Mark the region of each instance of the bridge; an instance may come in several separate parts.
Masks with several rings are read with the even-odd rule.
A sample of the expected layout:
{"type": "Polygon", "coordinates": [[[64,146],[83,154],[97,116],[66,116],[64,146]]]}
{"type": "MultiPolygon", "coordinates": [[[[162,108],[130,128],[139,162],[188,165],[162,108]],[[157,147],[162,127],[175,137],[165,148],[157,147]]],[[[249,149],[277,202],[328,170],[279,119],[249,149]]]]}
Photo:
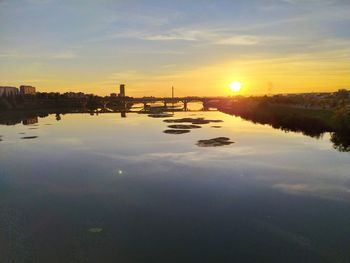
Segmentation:
{"type": "Polygon", "coordinates": [[[198,102],[203,104],[203,109],[208,109],[210,102],[226,101],[230,98],[226,97],[203,97],[190,96],[186,97],[144,97],[140,98],[124,97],[107,97],[103,98],[104,108],[111,104],[123,104],[126,108],[128,104],[130,106],[137,104],[143,104],[146,109],[150,104],[159,103],[163,104],[165,108],[169,105],[183,103],[183,110],[186,111],[188,110],[188,103],[194,102],[198,102]]]}

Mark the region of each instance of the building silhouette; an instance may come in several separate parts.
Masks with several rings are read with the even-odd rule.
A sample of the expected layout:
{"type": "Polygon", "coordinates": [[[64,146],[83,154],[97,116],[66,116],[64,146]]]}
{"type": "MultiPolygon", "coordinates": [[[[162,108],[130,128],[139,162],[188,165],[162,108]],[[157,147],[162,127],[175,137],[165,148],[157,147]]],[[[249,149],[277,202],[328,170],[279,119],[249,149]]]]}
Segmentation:
{"type": "Polygon", "coordinates": [[[119,97],[125,97],[125,84],[121,84],[120,86],[120,90],[119,97]]]}
{"type": "Polygon", "coordinates": [[[21,85],[23,86],[20,86],[20,94],[25,95],[34,95],[36,92],[36,88],[32,86],[25,85],[21,85]]]}
{"type": "Polygon", "coordinates": [[[0,86],[0,96],[10,96],[17,95],[19,92],[18,88],[14,87],[4,86],[0,86]]]}

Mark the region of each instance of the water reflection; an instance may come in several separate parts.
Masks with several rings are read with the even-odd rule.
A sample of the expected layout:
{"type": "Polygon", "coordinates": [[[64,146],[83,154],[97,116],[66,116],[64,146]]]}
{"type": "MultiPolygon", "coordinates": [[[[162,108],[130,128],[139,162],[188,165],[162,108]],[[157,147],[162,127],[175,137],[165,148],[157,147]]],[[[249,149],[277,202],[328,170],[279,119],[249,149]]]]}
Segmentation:
{"type": "MultiPolygon", "coordinates": [[[[292,121],[280,120],[275,118],[271,120],[265,116],[254,115],[244,116],[241,117],[258,124],[267,124],[276,129],[280,129],[286,132],[300,132],[303,134],[314,138],[321,139],[325,133],[327,133],[329,129],[325,125],[314,119],[302,121],[298,120],[292,121]]],[[[172,134],[184,134],[189,132],[186,130],[191,128],[179,128],[186,126],[186,123],[190,123],[193,127],[191,129],[196,125],[200,125],[212,123],[218,123],[222,120],[211,120],[200,117],[198,118],[192,118],[192,116],[197,116],[197,115],[189,113],[186,118],[174,119],[168,119],[174,117],[174,113],[165,112],[163,110],[149,114],[149,111],[140,111],[137,113],[145,113],[148,117],[158,119],[164,119],[164,122],[171,123],[177,123],[178,128],[173,128],[177,125],[169,125],[167,129],[162,132],[172,134]]],[[[5,116],[0,116],[0,124],[12,126],[21,123],[24,125],[33,126],[39,122],[39,118],[44,118],[49,116],[50,112],[38,112],[36,115],[23,113],[10,114],[5,116]]],[[[341,152],[350,152],[350,138],[347,131],[342,132],[340,131],[331,132],[331,141],[335,149],[341,152]]],[[[70,114],[67,112],[60,113],[56,113],[55,116],[56,121],[60,121],[63,115],[70,114]]],[[[121,118],[127,118],[128,111],[121,111],[120,114],[121,118]]],[[[90,111],[91,116],[102,114],[97,110],[90,111]]],[[[213,125],[210,127],[217,129],[223,128],[219,125],[213,125]]],[[[28,129],[36,130],[36,127],[32,127],[28,129]]],[[[107,115],[112,113],[103,113],[107,115]]],[[[133,114],[132,110],[129,114],[133,114]]],[[[201,109],[200,112],[204,112],[201,109]]],[[[49,126],[50,124],[45,124],[49,126]]]]}
{"type": "Polygon", "coordinates": [[[35,139],[39,137],[37,136],[23,136],[25,137],[21,137],[21,139],[35,139]]]}
{"type": "Polygon", "coordinates": [[[343,131],[345,132],[335,132],[331,134],[331,140],[333,144],[334,148],[341,152],[350,152],[350,133],[347,131],[343,131]]]}
{"type": "Polygon", "coordinates": [[[230,141],[230,139],[225,137],[219,137],[215,138],[206,140],[199,140],[197,143],[198,146],[201,147],[216,147],[230,145],[234,143],[235,142],[230,141]]]}
{"type": "Polygon", "coordinates": [[[179,124],[177,125],[168,125],[169,128],[176,129],[186,129],[190,130],[191,129],[195,129],[202,128],[202,126],[196,125],[189,125],[183,124],[179,124]]]}
{"type": "Polygon", "coordinates": [[[170,129],[162,131],[167,134],[179,135],[182,134],[190,133],[190,130],[188,129],[170,129]]]}
{"type": "Polygon", "coordinates": [[[169,125],[174,125],[157,118],[151,118],[144,114],[131,113],[124,118],[118,114],[102,114],[91,116],[87,114],[64,114],[58,123],[56,114],[38,119],[38,130],[27,136],[40,136],[37,140],[21,140],[20,133],[28,130],[24,125],[1,126],[0,171],[0,222],[1,226],[0,247],[3,262],[221,262],[338,262],[350,260],[348,245],[350,241],[349,223],[350,215],[349,155],[333,150],[328,133],[318,140],[295,133],[288,133],[217,112],[201,112],[193,113],[175,112],[172,119],[200,118],[206,120],[221,120],[219,129],[213,129],[210,124],[203,124],[201,129],[192,129],[190,133],[176,136],[161,133],[169,125]],[[201,139],[229,137],[236,143],[232,146],[203,148],[194,144],[201,139]]]}
{"type": "Polygon", "coordinates": [[[25,118],[22,122],[23,125],[30,125],[37,124],[38,122],[38,116],[33,116],[25,118]]]}
{"type": "Polygon", "coordinates": [[[58,113],[57,112],[55,119],[56,117],[56,121],[60,121],[61,119],[61,115],[58,113]]]}
{"type": "Polygon", "coordinates": [[[235,115],[239,116],[246,120],[259,124],[269,125],[276,129],[279,129],[286,132],[294,132],[301,133],[304,135],[319,139],[322,138],[325,133],[331,133],[331,140],[334,144],[334,148],[342,152],[350,152],[350,144],[349,131],[346,129],[340,129],[335,131],[329,127],[330,126],[319,119],[310,117],[291,116],[286,115],[286,116],[277,114],[273,115],[264,113],[254,112],[237,112],[233,113],[228,111],[223,110],[223,112],[227,112],[228,114],[235,115]]]}

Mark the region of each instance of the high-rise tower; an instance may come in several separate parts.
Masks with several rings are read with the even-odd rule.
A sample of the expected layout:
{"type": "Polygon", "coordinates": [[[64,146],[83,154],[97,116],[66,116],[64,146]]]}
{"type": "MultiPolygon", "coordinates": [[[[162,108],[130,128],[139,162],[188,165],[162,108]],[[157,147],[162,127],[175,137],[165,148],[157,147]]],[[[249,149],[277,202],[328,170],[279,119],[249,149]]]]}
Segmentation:
{"type": "Polygon", "coordinates": [[[125,84],[120,84],[120,91],[119,96],[121,97],[125,97],[125,84]]]}

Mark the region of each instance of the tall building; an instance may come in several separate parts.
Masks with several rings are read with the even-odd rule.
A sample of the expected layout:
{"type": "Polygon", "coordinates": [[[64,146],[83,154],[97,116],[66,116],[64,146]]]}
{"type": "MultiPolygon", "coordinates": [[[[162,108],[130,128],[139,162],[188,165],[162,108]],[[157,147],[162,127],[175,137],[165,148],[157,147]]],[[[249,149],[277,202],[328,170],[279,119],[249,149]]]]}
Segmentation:
{"type": "Polygon", "coordinates": [[[120,91],[119,96],[121,97],[125,97],[125,84],[121,84],[120,87],[120,91]]]}
{"type": "Polygon", "coordinates": [[[25,85],[21,85],[23,86],[20,86],[20,94],[25,95],[34,95],[36,92],[36,88],[32,86],[25,85]]]}
{"type": "Polygon", "coordinates": [[[6,96],[17,95],[19,92],[18,88],[14,87],[2,86],[0,86],[0,96],[6,96]]]}

